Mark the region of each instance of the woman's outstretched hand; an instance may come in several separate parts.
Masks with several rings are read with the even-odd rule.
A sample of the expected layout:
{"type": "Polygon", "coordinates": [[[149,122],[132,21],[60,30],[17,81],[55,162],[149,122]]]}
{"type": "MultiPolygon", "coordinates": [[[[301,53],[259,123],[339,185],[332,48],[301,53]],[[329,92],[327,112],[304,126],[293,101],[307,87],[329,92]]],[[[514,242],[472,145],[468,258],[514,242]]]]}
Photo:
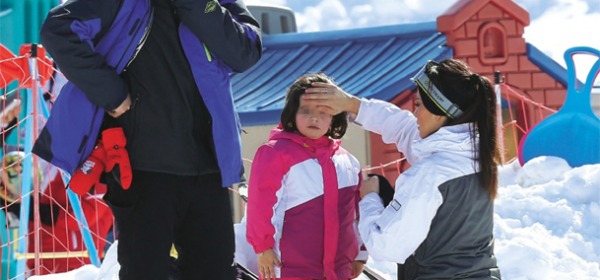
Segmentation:
{"type": "Polygon", "coordinates": [[[277,257],[272,249],[269,249],[265,251],[257,254],[258,260],[258,266],[260,277],[260,279],[264,279],[268,280],[272,279],[276,279],[276,274],[274,268],[275,264],[276,265],[281,268],[281,262],[277,257]]]}
{"type": "Polygon", "coordinates": [[[360,106],[360,100],[356,97],[347,93],[336,85],[320,82],[312,82],[312,87],[305,90],[306,94],[302,95],[302,99],[308,104],[316,105],[329,114],[336,115],[342,112],[354,113],[357,114],[360,106]]]}

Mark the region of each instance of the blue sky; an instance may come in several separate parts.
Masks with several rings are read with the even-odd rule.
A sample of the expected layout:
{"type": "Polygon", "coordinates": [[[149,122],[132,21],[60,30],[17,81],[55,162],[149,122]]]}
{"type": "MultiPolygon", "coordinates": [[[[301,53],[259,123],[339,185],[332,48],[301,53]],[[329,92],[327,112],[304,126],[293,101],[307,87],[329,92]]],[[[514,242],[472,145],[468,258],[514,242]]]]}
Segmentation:
{"type": "MultiPolygon", "coordinates": [[[[435,21],[436,17],[443,13],[458,0],[244,0],[247,5],[276,5],[290,7],[295,13],[299,32],[334,30],[429,21],[435,21]]],[[[516,0],[515,2],[530,13],[530,25],[526,27],[524,36],[527,42],[531,43],[562,65],[565,65],[563,55],[566,49],[576,46],[587,46],[600,49],[600,34],[598,30],[600,23],[600,0],[516,0]]],[[[594,61],[593,57],[580,56],[576,61],[579,79],[588,71],[594,61]]],[[[600,86],[600,78],[595,83],[600,86]]]]}

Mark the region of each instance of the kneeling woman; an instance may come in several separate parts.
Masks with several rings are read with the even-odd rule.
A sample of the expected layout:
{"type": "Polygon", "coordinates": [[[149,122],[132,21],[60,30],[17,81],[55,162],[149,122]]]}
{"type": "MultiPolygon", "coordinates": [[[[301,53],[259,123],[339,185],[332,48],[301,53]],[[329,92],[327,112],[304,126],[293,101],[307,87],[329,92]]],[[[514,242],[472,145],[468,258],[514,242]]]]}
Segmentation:
{"type": "Polygon", "coordinates": [[[331,114],[341,111],[357,114],[354,121],[365,129],[380,134],[385,143],[394,143],[400,152],[404,153],[411,166],[396,179],[394,199],[388,206],[384,207],[378,195],[378,185],[375,178],[369,179],[361,188],[359,231],[370,255],[376,259],[398,262],[398,279],[501,279],[494,254],[493,240],[493,201],[497,192],[497,173],[498,155],[496,125],[496,97],[488,79],[472,72],[467,65],[458,60],[450,59],[437,63],[430,60],[413,79],[418,88],[414,113],[384,101],[359,99],[330,84],[314,84],[303,97],[307,103],[312,103],[324,107],[331,114]]]}

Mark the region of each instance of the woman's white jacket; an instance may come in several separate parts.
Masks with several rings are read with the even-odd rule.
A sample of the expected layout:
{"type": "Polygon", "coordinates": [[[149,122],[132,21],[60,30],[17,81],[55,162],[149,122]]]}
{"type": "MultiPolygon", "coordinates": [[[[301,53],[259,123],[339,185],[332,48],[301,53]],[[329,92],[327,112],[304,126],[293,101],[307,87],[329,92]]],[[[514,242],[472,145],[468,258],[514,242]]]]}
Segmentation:
{"type": "Polygon", "coordinates": [[[479,164],[475,157],[473,141],[470,131],[473,127],[468,124],[443,127],[424,139],[420,138],[416,119],[413,114],[394,105],[383,101],[363,99],[355,122],[365,129],[381,135],[384,143],[396,145],[399,151],[403,153],[411,166],[398,177],[395,183],[395,192],[393,201],[385,208],[376,193],[367,194],[359,203],[360,215],[359,230],[368,252],[374,259],[390,261],[402,264],[411,256],[415,257],[421,272],[425,273],[425,267],[435,267],[426,272],[432,275],[447,275],[471,269],[484,270],[497,269],[493,251],[493,204],[486,189],[482,187],[477,173],[479,164]],[[434,268],[441,266],[454,266],[449,270],[434,268]]]}

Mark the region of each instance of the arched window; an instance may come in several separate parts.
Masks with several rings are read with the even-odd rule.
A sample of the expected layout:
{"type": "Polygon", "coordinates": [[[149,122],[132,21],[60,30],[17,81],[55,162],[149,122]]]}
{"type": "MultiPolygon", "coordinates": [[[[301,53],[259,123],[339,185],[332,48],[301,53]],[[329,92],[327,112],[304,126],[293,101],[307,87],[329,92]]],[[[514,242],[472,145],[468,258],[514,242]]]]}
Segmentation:
{"type": "Polygon", "coordinates": [[[502,25],[496,22],[492,22],[483,25],[480,29],[478,36],[479,58],[482,63],[487,65],[494,64],[501,64],[507,61],[508,58],[507,41],[506,31],[502,25]]]}

